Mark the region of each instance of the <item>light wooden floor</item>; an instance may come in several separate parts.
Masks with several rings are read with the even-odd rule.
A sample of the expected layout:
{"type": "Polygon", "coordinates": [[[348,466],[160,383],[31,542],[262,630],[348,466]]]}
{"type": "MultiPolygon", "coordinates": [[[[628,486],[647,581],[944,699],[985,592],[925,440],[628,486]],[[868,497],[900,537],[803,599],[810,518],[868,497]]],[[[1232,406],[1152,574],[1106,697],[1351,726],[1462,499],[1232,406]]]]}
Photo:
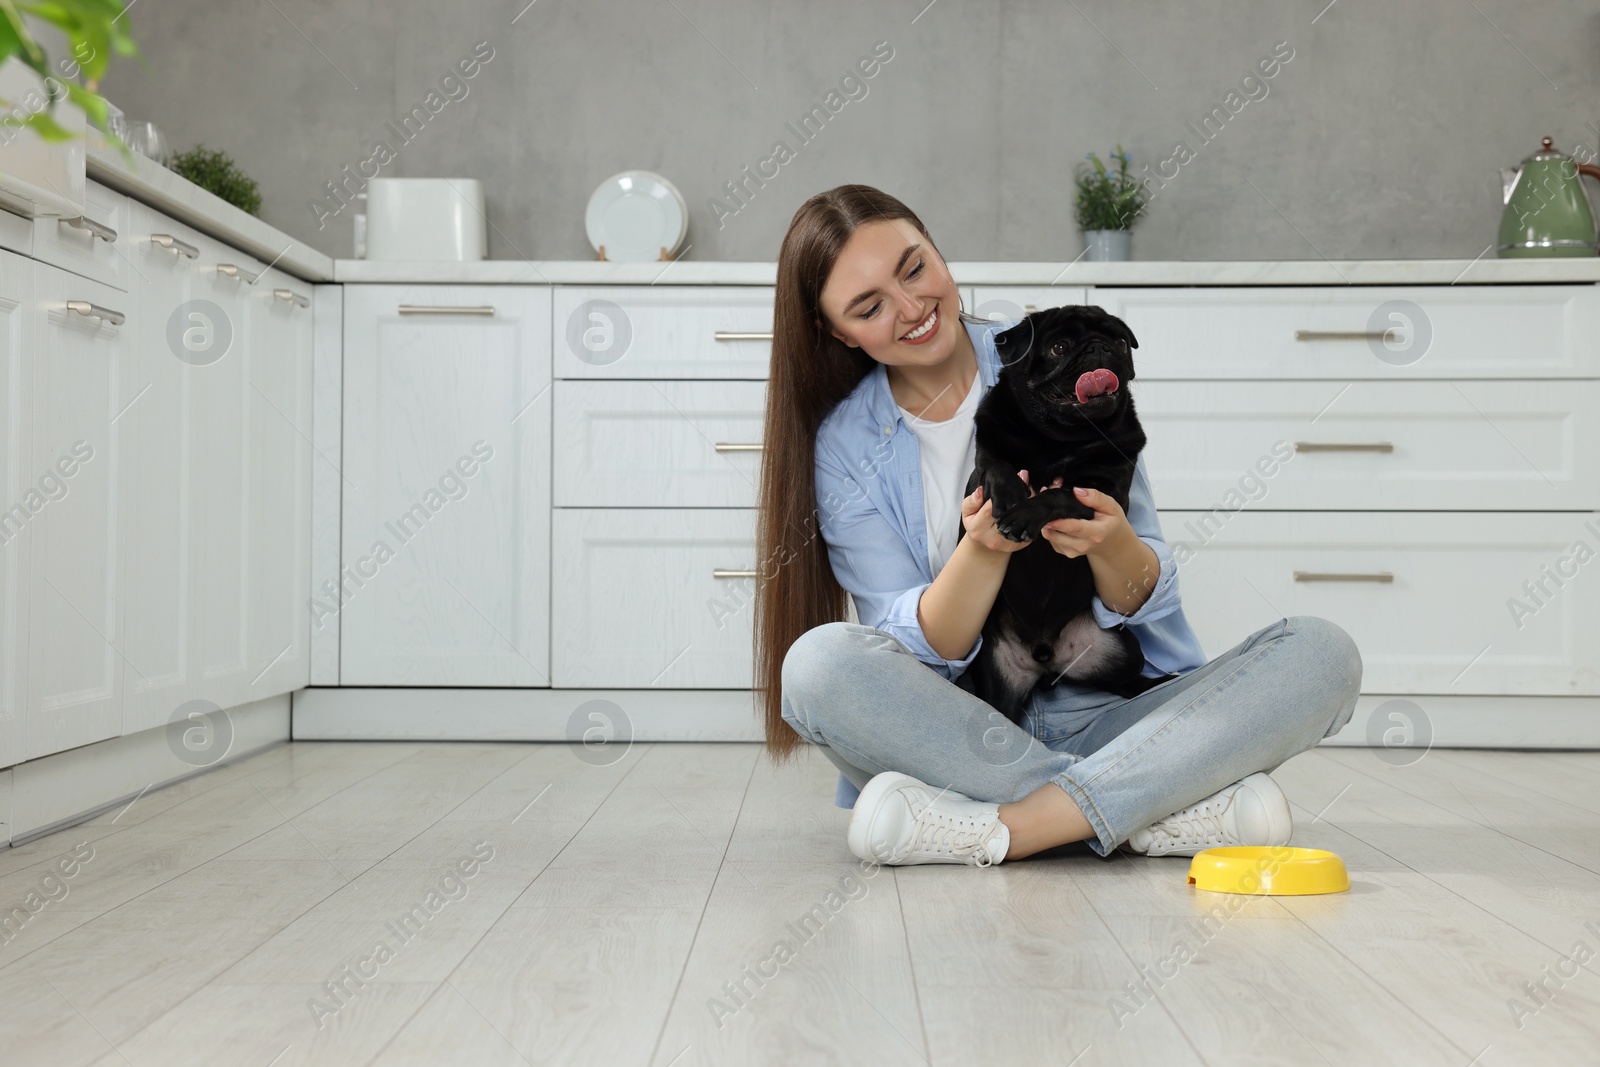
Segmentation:
{"type": "Polygon", "coordinates": [[[938,865],[862,872],[843,844],[848,812],[832,807],[834,768],[812,751],[802,765],[775,772],[755,745],[636,745],[611,766],[590,766],[566,745],[293,743],[140,799],[130,807],[0,855],[0,908],[37,907],[0,952],[0,1060],[8,1065],[573,1064],[1281,1064],[1286,1063],[1527,1064],[1600,1062],[1600,957],[1578,970],[1568,959],[1600,951],[1600,754],[1433,751],[1411,766],[1393,767],[1368,750],[1321,748],[1275,772],[1296,807],[1295,844],[1336,849],[1352,871],[1349,893],[1315,898],[1229,898],[1188,889],[1185,859],[1097,858],[1080,846],[986,870],[938,865]],[[69,879],[46,877],[75,845],[86,859],[69,879]],[[493,855],[454,881],[445,868],[475,856],[493,855]],[[1544,982],[1539,1001],[1522,984],[1544,982]]]}

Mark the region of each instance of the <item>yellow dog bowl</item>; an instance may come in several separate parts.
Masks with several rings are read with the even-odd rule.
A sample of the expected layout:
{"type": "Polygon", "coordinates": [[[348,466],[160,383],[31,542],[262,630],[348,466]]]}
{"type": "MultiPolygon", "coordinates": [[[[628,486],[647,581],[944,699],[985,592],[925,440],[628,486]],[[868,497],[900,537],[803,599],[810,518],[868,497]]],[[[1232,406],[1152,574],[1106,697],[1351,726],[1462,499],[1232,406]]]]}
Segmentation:
{"type": "Polygon", "coordinates": [[[1261,895],[1309,895],[1347,891],[1350,884],[1346,868],[1340,857],[1331,851],[1285,846],[1239,846],[1205,849],[1192,858],[1187,881],[1198,889],[1214,892],[1261,895]]]}

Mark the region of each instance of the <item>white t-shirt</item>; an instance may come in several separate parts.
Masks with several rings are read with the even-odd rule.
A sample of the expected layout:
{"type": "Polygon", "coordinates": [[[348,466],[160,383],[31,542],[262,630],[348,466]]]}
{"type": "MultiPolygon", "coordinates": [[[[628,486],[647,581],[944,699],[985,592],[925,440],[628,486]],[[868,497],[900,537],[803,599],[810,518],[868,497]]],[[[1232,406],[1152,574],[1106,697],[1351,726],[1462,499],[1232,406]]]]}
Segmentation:
{"type": "Polygon", "coordinates": [[[961,505],[967,480],[975,466],[975,411],[984,390],[981,373],[975,374],[966,396],[952,417],[944,421],[931,421],[920,418],[907,409],[900,407],[908,426],[917,437],[919,445],[930,567],[935,578],[956,548],[961,520],[961,505]]]}

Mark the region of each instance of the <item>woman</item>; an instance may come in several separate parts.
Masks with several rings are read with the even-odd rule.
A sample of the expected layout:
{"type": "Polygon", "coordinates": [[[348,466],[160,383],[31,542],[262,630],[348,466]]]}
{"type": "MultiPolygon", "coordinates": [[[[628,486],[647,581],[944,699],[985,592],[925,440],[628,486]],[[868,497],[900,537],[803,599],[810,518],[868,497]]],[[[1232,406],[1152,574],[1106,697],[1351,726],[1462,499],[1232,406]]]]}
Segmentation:
{"type": "Polygon", "coordinates": [[[1167,679],[1132,699],[1068,683],[1034,691],[1019,727],[961,685],[1016,544],[999,535],[981,488],[961,499],[974,462],[972,412],[1000,370],[993,334],[1013,324],[982,321],[962,312],[956,284],[921,221],[897,199],[868,186],[844,185],[809,198],[792,219],[779,256],[760,496],[755,667],[768,751],[781,764],[808,740],[842,771],[837,804],[853,806],[847,844],[860,859],[892,864],[949,862],[988,866],[1082,839],[1101,857],[1116,848],[1148,855],[1185,855],[1223,844],[1285,844],[1292,827],[1287,800],[1266,772],[1345,726],[1357,701],[1362,665],[1354,642],[1340,627],[1315,615],[1282,618],[1207,662],[1179,603],[1176,563],[1161,534],[1141,453],[1127,511],[1104,494],[1064,487],[1097,513],[1092,520],[1056,520],[1043,531],[1056,552],[1087,556],[1096,584],[1093,612],[1104,628],[1125,621],[1144,646],[1146,677],[1167,679]],[[860,622],[845,622],[848,592],[860,622]]]}

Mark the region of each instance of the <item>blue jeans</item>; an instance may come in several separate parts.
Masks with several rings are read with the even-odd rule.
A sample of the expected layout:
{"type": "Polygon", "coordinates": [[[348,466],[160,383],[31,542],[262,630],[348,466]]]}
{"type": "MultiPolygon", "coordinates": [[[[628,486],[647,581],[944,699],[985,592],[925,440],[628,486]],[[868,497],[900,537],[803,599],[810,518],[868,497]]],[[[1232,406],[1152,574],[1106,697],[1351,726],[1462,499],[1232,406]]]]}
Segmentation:
{"type": "Polygon", "coordinates": [[[1363,665],[1356,644],[1339,625],[1318,616],[1280,618],[1204,664],[1131,698],[1068,683],[1034,691],[1018,726],[978,697],[933,671],[888,633],[860,624],[833,621],[807,631],[790,647],[782,667],[782,716],[800,735],[819,747],[858,789],[877,773],[896,771],[983,802],[1015,803],[1051,781],[1071,795],[1096,833],[1088,846],[1103,857],[1136,831],[1249,775],[1271,769],[1338,731],[1350,720],[1359,692],[1363,665]]]}

